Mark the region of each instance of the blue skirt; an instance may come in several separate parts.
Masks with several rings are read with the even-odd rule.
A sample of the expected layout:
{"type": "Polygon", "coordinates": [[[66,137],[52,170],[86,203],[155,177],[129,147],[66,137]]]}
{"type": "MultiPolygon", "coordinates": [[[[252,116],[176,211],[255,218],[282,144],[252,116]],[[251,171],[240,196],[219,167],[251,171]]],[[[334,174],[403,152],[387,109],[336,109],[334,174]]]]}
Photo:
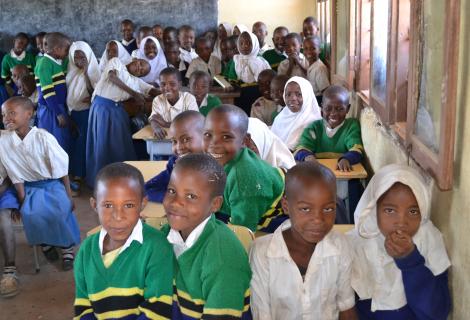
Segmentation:
{"type": "Polygon", "coordinates": [[[69,125],[64,128],[59,127],[56,113],[45,105],[39,104],[37,110],[37,127],[44,129],[53,135],[57,140],[60,146],[69,154],[70,150],[71,135],[69,125]]]}
{"type": "Polygon", "coordinates": [[[113,101],[96,95],[93,100],[89,115],[86,154],[86,181],[89,187],[94,187],[95,178],[99,170],[105,166],[112,163],[133,160],[137,159],[133,144],[131,133],[129,116],[125,111],[121,103],[117,103],[113,101]]]}
{"type": "Polygon", "coordinates": [[[1,194],[0,195],[0,209],[19,209],[19,202],[18,202],[16,190],[12,187],[11,187],[1,194]]]}
{"type": "Polygon", "coordinates": [[[72,209],[71,202],[67,194],[63,183],[59,180],[43,180],[45,181],[25,182],[25,200],[20,210],[27,240],[30,245],[35,245],[44,244],[62,247],[69,247],[80,243],[80,233],[78,224],[72,209]]]}
{"type": "Polygon", "coordinates": [[[86,146],[88,125],[89,113],[89,109],[79,111],[71,111],[71,120],[76,124],[78,132],[72,138],[72,142],[70,154],[69,173],[73,176],[81,177],[85,177],[86,173],[86,146]]]}

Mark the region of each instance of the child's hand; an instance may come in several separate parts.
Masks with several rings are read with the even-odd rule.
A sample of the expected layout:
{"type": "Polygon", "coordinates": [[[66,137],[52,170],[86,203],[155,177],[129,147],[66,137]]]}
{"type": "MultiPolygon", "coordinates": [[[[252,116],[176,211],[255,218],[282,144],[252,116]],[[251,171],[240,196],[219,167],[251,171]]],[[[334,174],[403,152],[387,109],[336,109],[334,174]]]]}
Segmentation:
{"type": "Polygon", "coordinates": [[[353,169],[348,160],[344,158],[343,158],[339,160],[337,164],[337,170],[345,172],[349,172],[354,170],[353,169]]]}
{"type": "Polygon", "coordinates": [[[415,245],[412,239],[409,235],[399,229],[398,231],[392,233],[386,236],[385,243],[385,248],[387,252],[391,257],[396,258],[403,258],[407,256],[413,252],[415,245]]]}
{"type": "Polygon", "coordinates": [[[80,101],[87,104],[91,104],[91,96],[87,97],[81,100],[83,101],[80,101]]]}
{"type": "Polygon", "coordinates": [[[317,161],[317,160],[314,155],[307,155],[309,156],[305,157],[304,161],[307,162],[312,162],[316,163],[317,161]]]}
{"type": "Polygon", "coordinates": [[[158,126],[154,127],[153,126],[154,134],[154,135],[157,139],[162,140],[166,137],[166,131],[162,128],[160,126],[156,127],[158,126]]]}
{"type": "Polygon", "coordinates": [[[144,107],[145,101],[145,96],[139,93],[137,93],[132,97],[134,98],[137,105],[142,107],[143,105],[144,107]]]}
{"type": "Polygon", "coordinates": [[[21,218],[21,214],[19,210],[15,209],[14,208],[11,212],[11,217],[12,221],[16,223],[20,222],[21,218]]]}
{"type": "Polygon", "coordinates": [[[57,116],[57,119],[59,127],[64,128],[67,126],[67,120],[65,116],[66,115],[61,114],[57,116]]]}

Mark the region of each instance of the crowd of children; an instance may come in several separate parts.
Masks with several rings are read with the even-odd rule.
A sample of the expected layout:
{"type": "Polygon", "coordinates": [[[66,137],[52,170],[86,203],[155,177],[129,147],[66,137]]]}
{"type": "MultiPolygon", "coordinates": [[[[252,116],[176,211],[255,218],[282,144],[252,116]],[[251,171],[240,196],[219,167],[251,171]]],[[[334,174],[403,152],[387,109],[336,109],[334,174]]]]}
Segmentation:
{"type": "Polygon", "coordinates": [[[28,35],[17,33],[11,51],[2,58],[0,92],[3,129],[0,133],[0,241],[6,262],[0,284],[0,296],[9,298],[19,292],[15,262],[15,244],[11,220],[21,218],[29,245],[39,245],[48,260],[58,259],[57,247],[61,250],[64,270],[74,269],[76,297],[74,304],[76,319],[446,319],[451,306],[446,274],[450,264],[441,236],[429,219],[430,193],[418,173],[406,166],[391,165],[377,171],[364,192],[358,181],[337,181],[333,172],[317,162],[322,158],[337,158],[337,170],[348,171],[364,157],[359,121],[347,117],[350,106],[348,90],[330,83],[327,53],[319,37],[317,19],[308,16],[303,22],[301,34],[280,25],[273,30],[273,48],[267,43],[268,28],[261,20],[254,23],[251,30],[241,24],[220,23],[216,32],[209,31],[199,37],[191,26],[142,26],[136,31],[132,20],[121,21],[122,40],[109,40],[99,62],[90,46],[85,41],[73,41],[60,32],[36,34],[37,56],[30,53],[28,35]],[[125,105],[132,104],[149,124],[156,139],[171,141],[173,153],[164,170],[145,182],[139,170],[122,162],[137,159],[130,114],[125,105]],[[74,247],[80,244],[79,228],[74,212],[73,194],[83,181],[94,191],[89,203],[100,219],[101,230],[83,241],[75,260],[74,247]],[[158,231],[139,219],[147,201],[162,203],[169,223],[158,231]],[[234,105],[223,104],[212,90],[214,76],[222,76],[240,91],[234,105]],[[256,234],[269,233],[255,240],[248,253],[227,224],[241,226],[256,234]],[[332,230],[335,223],[355,223],[355,229],[346,235],[332,230]]]}

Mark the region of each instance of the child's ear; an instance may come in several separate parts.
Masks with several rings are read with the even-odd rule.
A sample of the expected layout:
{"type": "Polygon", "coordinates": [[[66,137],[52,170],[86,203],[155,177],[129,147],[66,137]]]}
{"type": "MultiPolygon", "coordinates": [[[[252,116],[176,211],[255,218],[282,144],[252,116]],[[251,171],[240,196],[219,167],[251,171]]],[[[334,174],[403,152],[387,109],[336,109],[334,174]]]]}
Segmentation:
{"type": "Polygon", "coordinates": [[[145,196],[142,198],[140,211],[143,211],[146,206],[148,202],[148,198],[149,197],[145,196]]]}
{"type": "Polygon", "coordinates": [[[288,215],[289,215],[288,208],[288,203],[285,195],[284,195],[281,200],[282,207],[285,214],[288,215]]]}
{"type": "Polygon", "coordinates": [[[218,197],[214,197],[212,200],[211,208],[210,209],[211,213],[218,212],[221,207],[223,203],[223,196],[216,196],[218,197]]]}
{"type": "Polygon", "coordinates": [[[95,212],[97,212],[97,202],[95,198],[94,197],[90,197],[90,205],[95,212]]]}
{"type": "Polygon", "coordinates": [[[249,133],[247,133],[244,138],[243,141],[243,146],[248,147],[251,145],[251,134],[249,133]]]}

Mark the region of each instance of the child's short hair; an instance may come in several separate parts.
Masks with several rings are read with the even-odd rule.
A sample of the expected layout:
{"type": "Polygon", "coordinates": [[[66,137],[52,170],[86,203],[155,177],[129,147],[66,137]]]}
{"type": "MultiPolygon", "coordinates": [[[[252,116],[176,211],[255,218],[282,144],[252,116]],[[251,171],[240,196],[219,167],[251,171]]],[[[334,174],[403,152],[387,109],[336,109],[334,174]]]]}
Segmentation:
{"type": "Polygon", "coordinates": [[[307,23],[311,23],[316,27],[318,28],[318,21],[315,17],[311,16],[309,16],[305,18],[303,22],[304,24],[307,23]]]}
{"type": "Polygon", "coordinates": [[[328,168],[318,163],[308,162],[301,162],[296,165],[287,171],[285,181],[285,194],[288,199],[292,194],[292,192],[297,192],[297,190],[292,190],[294,182],[298,181],[299,178],[306,179],[313,182],[316,181],[321,181],[331,186],[336,195],[336,178],[333,172],[328,168]]]}
{"type": "Polygon", "coordinates": [[[205,78],[208,82],[210,86],[210,84],[212,79],[209,73],[208,73],[204,71],[198,70],[194,72],[190,75],[189,83],[193,83],[193,82],[202,78],[205,78]]]}
{"type": "Polygon", "coordinates": [[[166,67],[168,68],[164,68],[160,73],[159,77],[164,76],[174,75],[177,79],[177,80],[181,82],[182,81],[180,72],[179,71],[179,70],[173,67],[166,67]]]}
{"type": "Polygon", "coordinates": [[[152,28],[158,28],[156,27],[162,28],[162,25],[158,24],[155,24],[155,26],[154,24],[152,28]]]}
{"type": "Polygon", "coordinates": [[[133,28],[134,28],[134,24],[133,21],[132,21],[129,19],[126,19],[122,20],[120,24],[122,25],[126,24],[124,25],[131,25],[132,27],[133,28]]]}
{"type": "Polygon", "coordinates": [[[319,49],[321,46],[321,40],[319,36],[317,35],[313,36],[309,36],[304,39],[304,43],[306,41],[312,41],[316,47],[317,46],[319,49]]]}
{"type": "Polygon", "coordinates": [[[273,32],[273,34],[278,33],[276,32],[286,31],[286,33],[289,33],[289,31],[287,27],[283,26],[279,26],[275,28],[273,32]]]}
{"type": "Polygon", "coordinates": [[[152,28],[148,26],[141,26],[140,28],[139,26],[138,33],[140,37],[140,34],[145,33],[150,33],[152,32],[152,28]]]}
{"type": "Polygon", "coordinates": [[[271,82],[277,82],[281,84],[282,86],[283,89],[285,85],[290,78],[287,75],[283,74],[278,74],[273,78],[271,82]]]}
{"type": "Polygon", "coordinates": [[[173,34],[177,35],[178,31],[175,27],[171,26],[169,26],[164,29],[164,33],[175,33],[173,34]]]}
{"type": "Polygon", "coordinates": [[[301,36],[297,33],[293,32],[288,34],[287,34],[285,38],[286,42],[289,39],[296,39],[300,45],[302,43],[302,39],[301,36]]]}
{"type": "Polygon", "coordinates": [[[198,111],[192,110],[187,110],[179,114],[173,119],[172,124],[181,123],[185,121],[192,120],[197,120],[197,124],[200,129],[202,130],[204,126],[205,117],[198,111]]]}
{"type": "Polygon", "coordinates": [[[213,109],[209,112],[209,115],[213,113],[224,114],[232,114],[235,116],[237,120],[236,127],[239,132],[242,136],[246,136],[248,129],[249,120],[247,114],[242,109],[237,106],[228,104],[223,104],[218,107],[213,109]]]}
{"type": "Polygon", "coordinates": [[[23,32],[20,32],[15,35],[14,40],[24,39],[25,40],[29,43],[29,38],[27,34],[23,32]]]}
{"type": "Polygon", "coordinates": [[[28,110],[34,110],[34,106],[33,102],[29,99],[25,97],[19,96],[13,96],[6,100],[2,105],[2,106],[7,104],[7,103],[21,106],[23,109],[28,110]]]}
{"type": "Polygon", "coordinates": [[[204,36],[200,36],[196,38],[195,42],[195,46],[196,46],[201,43],[203,44],[208,43],[211,45],[212,45],[212,43],[211,39],[208,38],[204,36]]]}
{"type": "Polygon", "coordinates": [[[19,82],[23,84],[23,89],[26,85],[29,88],[35,88],[36,86],[35,78],[34,75],[28,74],[24,74],[19,78],[19,82]]]}
{"type": "Polygon", "coordinates": [[[208,154],[202,153],[195,153],[193,154],[189,154],[178,160],[175,165],[175,169],[181,168],[182,169],[188,169],[200,172],[206,175],[209,183],[212,187],[211,194],[212,197],[223,196],[226,182],[226,174],[223,167],[219,164],[215,158],[208,154]]]}
{"type": "Polygon", "coordinates": [[[272,79],[276,76],[276,72],[274,70],[270,69],[266,69],[262,71],[261,71],[258,77],[258,83],[260,80],[260,78],[265,77],[270,77],[272,79]]]}
{"type": "Polygon", "coordinates": [[[337,85],[330,85],[323,93],[323,101],[326,101],[324,100],[330,98],[333,96],[338,96],[342,99],[341,100],[345,105],[349,105],[349,93],[347,89],[341,86],[337,85]]]}
{"type": "Polygon", "coordinates": [[[48,50],[52,50],[52,49],[65,46],[71,42],[69,37],[62,33],[58,32],[51,32],[53,33],[48,33],[46,34],[46,38],[47,46],[48,50]]]}
{"type": "Polygon", "coordinates": [[[38,32],[35,36],[35,37],[39,37],[43,38],[46,34],[46,32],[42,31],[40,32],[38,32]]]}
{"type": "Polygon", "coordinates": [[[137,182],[142,196],[143,198],[145,195],[144,186],[145,184],[143,176],[141,172],[135,167],[125,163],[121,162],[117,162],[108,165],[102,168],[98,173],[95,180],[94,191],[94,197],[96,197],[96,193],[97,187],[99,182],[105,182],[112,179],[127,178],[131,179],[137,182]]]}
{"type": "Polygon", "coordinates": [[[182,25],[178,30],[178,35],[179,35],[183,32],[191,31],[194,32],[194,29],[189,25],[182,25]]]}

